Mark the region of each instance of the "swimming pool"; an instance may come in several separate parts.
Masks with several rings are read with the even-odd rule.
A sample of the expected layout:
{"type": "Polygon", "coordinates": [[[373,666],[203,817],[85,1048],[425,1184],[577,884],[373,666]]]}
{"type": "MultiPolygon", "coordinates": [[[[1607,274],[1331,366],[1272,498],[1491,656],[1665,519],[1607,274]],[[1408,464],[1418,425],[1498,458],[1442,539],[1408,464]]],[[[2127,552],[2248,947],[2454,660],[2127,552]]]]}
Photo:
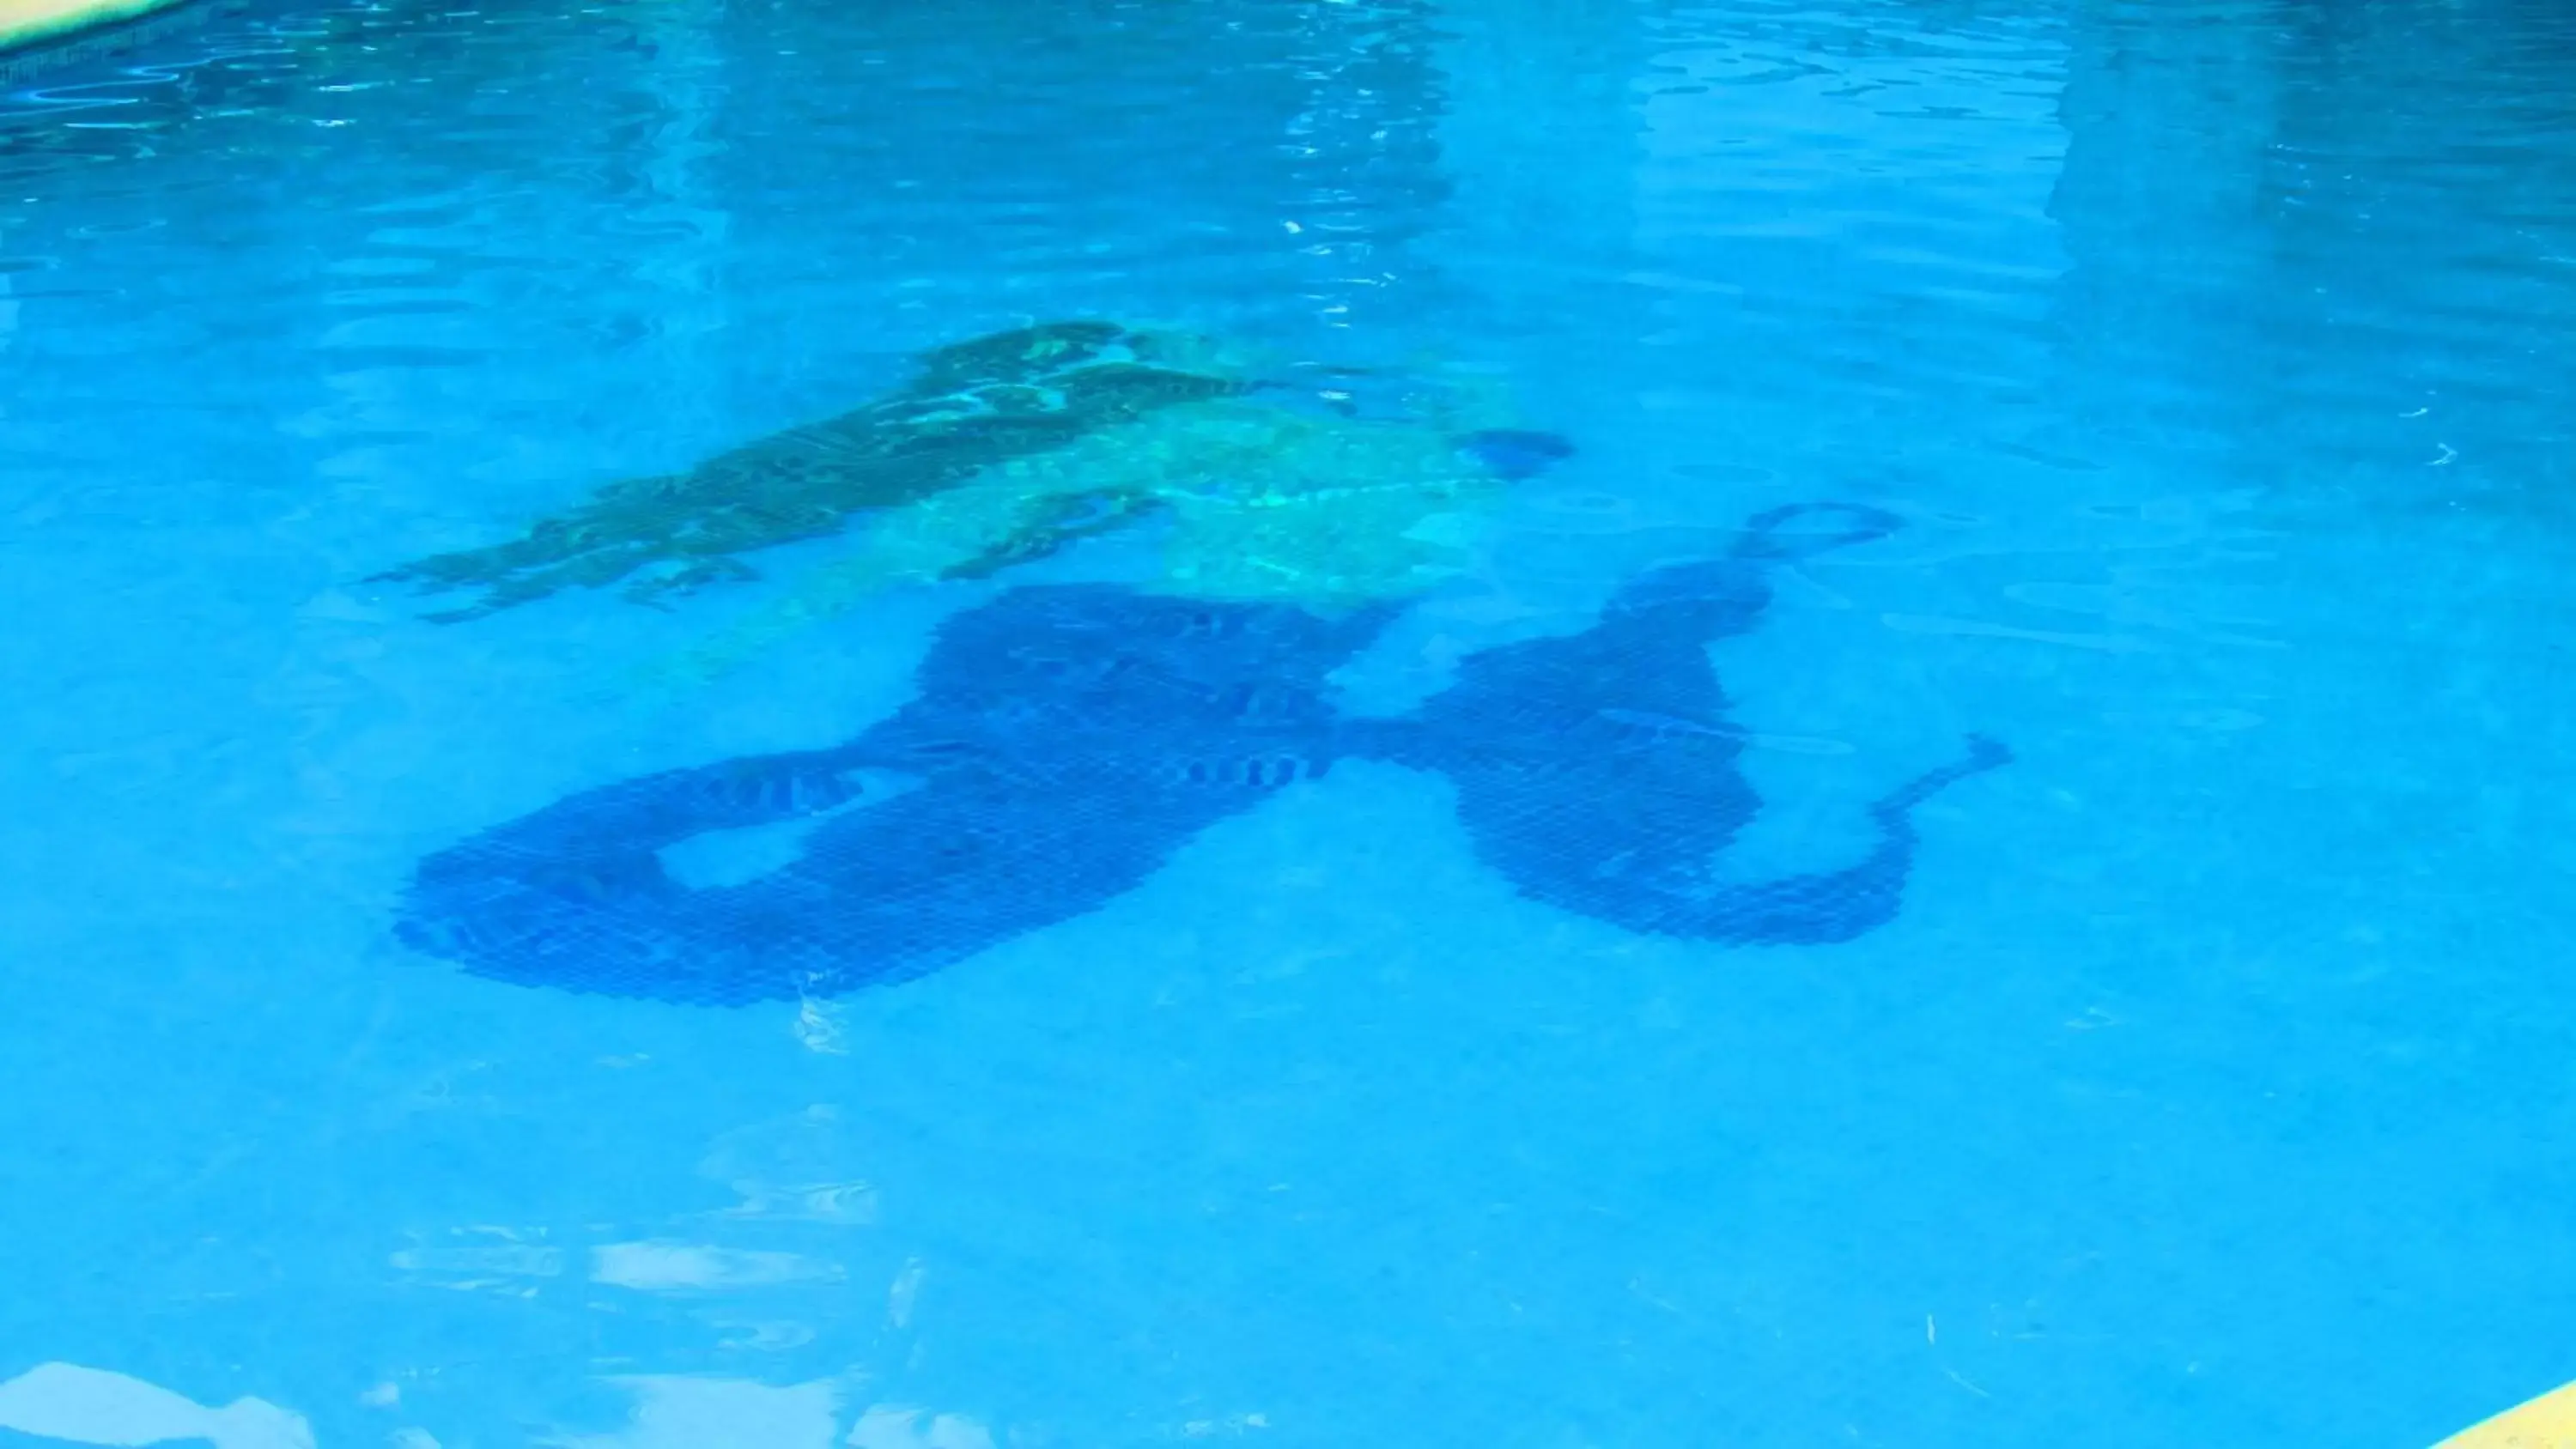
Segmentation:
{"type": "Polygon", "coordinates": [[[2423,1444],[2576,1375],[2567,1034],[2571,383],[2576,376],[2576,20],[2533,6],[2055,0],[825,5],[805,0],[263,4],[28,78],[0,111],[0,959],[8,965],[0,1381],[53,1362],[126,1377],[36,1379],[0,1441],[489,1446],[1699,1445],[2423,1444]]]}

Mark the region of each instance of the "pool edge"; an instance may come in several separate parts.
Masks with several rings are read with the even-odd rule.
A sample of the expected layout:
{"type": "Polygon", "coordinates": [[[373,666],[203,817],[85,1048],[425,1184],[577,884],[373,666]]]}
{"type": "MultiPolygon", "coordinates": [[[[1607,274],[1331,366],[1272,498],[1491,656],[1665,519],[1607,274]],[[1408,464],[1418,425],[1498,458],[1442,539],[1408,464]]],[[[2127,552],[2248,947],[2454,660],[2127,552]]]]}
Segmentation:
{"type": "Polygon", "coordinates": [[[2509,1409],[2437,1444],[2433,1449],[2576,1449],[2576,1383],[2570,1383],[2509,1409]]]}
{"type": "Polygon", "coordinates": [[[107,38],[146,28],[142,23],[164,14],[197,6],[207,0],[0,0],[0,81],[10,80],[31,64],[40,66],[48,60],[86,51],[86,41],[107,38]]]}

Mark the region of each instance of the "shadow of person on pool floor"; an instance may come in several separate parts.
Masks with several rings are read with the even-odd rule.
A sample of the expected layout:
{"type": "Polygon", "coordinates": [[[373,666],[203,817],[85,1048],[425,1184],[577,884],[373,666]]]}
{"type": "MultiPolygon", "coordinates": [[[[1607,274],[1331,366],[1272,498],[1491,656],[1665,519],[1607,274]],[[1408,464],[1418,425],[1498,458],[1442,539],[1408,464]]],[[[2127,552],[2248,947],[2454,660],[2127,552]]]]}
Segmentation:
{"type": "Polygon", "coordinates": [[[1116,900],[1206,828],[1345,758],[1380,759],[1449,776],[1476,853],[1529,898],[1643,932],[1737,944],[1847,942],[1894,917],[1917,842],[1910,811],[1934,792],[2010,758],[2000,743],[1974,736],[1960,760],[1925,773],[1872,805],[1877,844],[1848,867],[1749,884],[1720,879],[1717,859],[1763,805],[1738,765],[1745,743],[1706,651],[1710,640],[1754,629],[1768,605],[1773,566],[1886,536],[1900,521],[1873,508],[1809,504],[1756,515],[1728,556],[1654,569],[1625,585],[1583,633],[1501,646],[1463,659],[1455,684],[1402,718],[1350,719],[1332,708],[1327,678],[1392,620],[1392,603],[1331,619],[1291,605],[1195,601],[1100,585],[1020,587],[946,622],[917,674],[918,697],[846,745],[664,772],[577,794],[425,859],[397,925],[401,940],[487,978],[711,1006],[834,994],[917,976],[1116,900]],[[691,885],[673,874],[662,853],[706,833],[810,821],[798,856],[746,881],[691,885]],[[1820,517],[1838,528],[1795,534],[1783,525],[1820,517]]]}

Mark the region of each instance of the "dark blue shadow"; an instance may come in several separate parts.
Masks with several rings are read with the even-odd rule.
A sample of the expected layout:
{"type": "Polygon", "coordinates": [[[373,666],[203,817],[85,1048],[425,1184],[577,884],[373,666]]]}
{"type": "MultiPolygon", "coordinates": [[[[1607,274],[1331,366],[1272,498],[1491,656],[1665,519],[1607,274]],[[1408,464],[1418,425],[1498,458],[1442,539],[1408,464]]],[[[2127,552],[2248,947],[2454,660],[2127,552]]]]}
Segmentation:
{"type": "Polygon", "coordinates": [[[1653,571],[1631,583],[1584,634],[1501,647],[1464,660],[1457,684],[1403,720],[1345,720],[1330,707],[1325,678],[1385,627],[1391,607],[1328,620],[1290,606],[1202,603],[1101,586],[1020,588],[946,623],[921,669],[916,700],[848,745],[662,773],[574,796],[431,857],[421,865],[397,931],[405,942],[489,978],[704,1005],[830,994],[916,976],[1100,906],[1137,886],[1199,831],[1346,757],[1380,758],[1449,775],[1476,850],[1528,897],[1639,930],[1736,943],[1846,941],[1894,915],[1915,844],[1909,809],[1949,782],[2003,762],[2003,747],[1978,739],[1961,762],[1925,775],[1874,806],[1880,842],[1848,869],[1749,886],[1717,882],[1712,863],[1761,805],[1736,764],[1742,749],[1704,645],[1754,626],[1768,602],[1768,565],[1884,534],[1895,521],[1865,509],[1789,509],[1755,519],[1732,557],[1653,571]],[[660,852],[710,831],[813,820],[796,859],[739,884],[683,885],[660,852]],[[1795,536],[1784,524],[1824,517],[1835,530],[1795,536]]]}
{"type": "Polygon", "coordinates": [[[1457,683],[1392,732],[1379,749],[1387,757],[1448,775],[1457,785],[1459,814],[1480,855],[1531,898],[1639,931],[1734,943],[1829,943],[1849,940],[1890,920],[1898,908],[1916,840],[1908,814],[1913,806],[1954,780],[2003,764],[2009,755],[1997,741],[1973,737],[1963,760],[1921,776],[1870,807],[1880,836],[1874,850],[1843,870],[1747,884],[1722,882],[1714,871],[1722,853],[1762,804],[1737,764],[1745,745],[1706,649],[1710,641],[1752,629],[1771,600],[1767,565],[1886,535],[1898,520],[1873,510],[1836,506],[1777,510],[1754,518],[1731,558],[1661,568],[1629,583],[1584,633],[1505,646],[1462,660],[1457,683]],[[1811,518],[1835,525],[1825,532],[1793,534],[1782,526],[1811,518]]]}

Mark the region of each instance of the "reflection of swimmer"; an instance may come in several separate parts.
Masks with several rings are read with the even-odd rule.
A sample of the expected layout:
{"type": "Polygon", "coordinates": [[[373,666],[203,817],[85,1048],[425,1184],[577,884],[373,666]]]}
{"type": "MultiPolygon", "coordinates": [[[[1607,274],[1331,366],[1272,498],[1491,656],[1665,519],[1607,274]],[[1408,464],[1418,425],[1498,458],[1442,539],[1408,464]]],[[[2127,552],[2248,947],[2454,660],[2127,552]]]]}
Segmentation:
{"type": "Polygon", "coordinates": [[[926,353],[913,380],[895,393],[838,418],[778,433],[709,459],[684,473],[612,484],[578,508],[538,523],[516,542],[429,557],[376,576],[433,590],[481,589],[480,601],[435,617],[450,621],[470,618],[574,588],[628,581],[628,593],[645,598],[753,573],[739,554],[840,532],[854,515],[914,505],[995,467],[1062,447],[1097,429],[1135,421],[1158,409],[1240,393],[1243,383],[1174,366],[1170,358],[1196,350],[1186,339],[1088,321],[1052,323],[984,337],[926,353]]]}
{"type": "Polygon", "coordinates": [[[418,871],[399,930],[408,943],[487,976],[534,985],[715,1005],[829,994],[921,974],[1116,900],[1207,827],[1348,756],[1388,759],[1455,779],[1462,822],[1480,855],[1530,898],[1644,931],[1735,943],[1841,942],[1882,924],[1895,912],[1916,843],[1908,812],[1947,783],[2002,762],[2001,747],[1977,741],[1966,761],[1926,775],[1874,806],[1881,842],[1851,868],[1748,887],[1715,883],[1711,863],[1761,806],[1736,765],[1742,748],[1704,649],[1709,638],[1750,629],[1767,603],[1766,565],[1882,534],[1893,520],[1842,509],[1843,533],[1796,539],[1780,528],[1804,509],[1760,517],[1731,558],[1655,571],[1624,588],[1594,627],[1577,636],[1506,646],[1463,660],[1458,683],[1408,719],[1356,720],[1334,713],[1325,681],[1394,615],[1387,603],[1328,617],[1290,604],[1186,600],[1106,586],[1021,588],[948,621],[920,670],[915,700],[844,747],[666,772],[571,797],[428,858],[418,871]],[[671,874],[662,852],[709,833],[764,826],[804,827],[801,855],[745,882],[690,886],[671,874]]]}

